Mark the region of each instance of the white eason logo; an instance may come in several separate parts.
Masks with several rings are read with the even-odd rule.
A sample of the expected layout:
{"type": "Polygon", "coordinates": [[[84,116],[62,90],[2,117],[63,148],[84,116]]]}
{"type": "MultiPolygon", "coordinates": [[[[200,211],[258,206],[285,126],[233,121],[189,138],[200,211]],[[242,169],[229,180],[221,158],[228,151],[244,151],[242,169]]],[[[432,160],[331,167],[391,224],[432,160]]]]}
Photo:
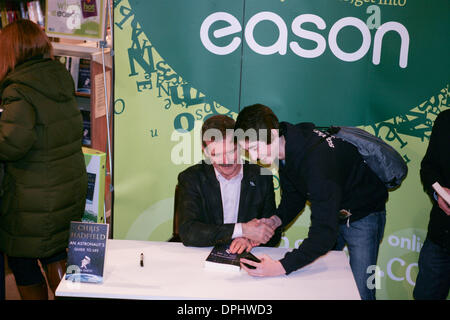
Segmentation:
{"type": "MultiPolygon", "coordinates": [[[[245,40],[251,50],[262,55],[271,55],[277,53],[281,55],[286,55],[288,44],[288,29],[284,20],[278,15],[272,12],[265,11],[256,14],[247,22],[244,32],[245,40]],[[254,28],[261,21],[272,21],[278,29],[279,33],[278,39],[271,45],[263,46],[256,42],[253,35],[254,28]]],[[[348,62],[354,62],[364,57],[370,49],[372,40],[369,28],[362,20],[354,17],[345,17],[335,22],[328,33],[328,44],[333,54],[339,59],[348,62]],[[360,31],[363,40],[359,49],[350,53],[342,51],[337,42],[338,33],[344,28],[349,26],[355,27],[360,31]]],[[[215,30],[212,35],[216,38],[220,38],[242,32],[242,27],[237,18],[226,12],[215,12],[207,17],[203,22],[200,29],[200,39],[206,49],[216,55],[227,55],[235,51],[241,44],[241,37],[235,36],[226,46],[216,46],[209,37],[209,28],[217,21],[226,21],[228,26],[215,30]]],[[[289,47],[292,52],[301,57],[308,58],[315,58],[321,56],[326,48],[327,42],[321,34],[301,28],[304,23],[312,23],[320,30],[326,30],[326,23],[321,17],[313,14],[303,14],[298,16],[292,21],[291,28],[293,34],[301,38],[311,40],[318,45],[313,49],[303,49],[296,40],[289,42],[289,47]]],[[[374,37],[372,63],[377,66],[380,62],[383,36],[390,31],[395,31],[400,35],[401,41],[399,63],[400,68],[406,68],[408,63],[409,41],[409,34],[406,28],[398,22],[390,21],[379,26],[374,37]]]]}

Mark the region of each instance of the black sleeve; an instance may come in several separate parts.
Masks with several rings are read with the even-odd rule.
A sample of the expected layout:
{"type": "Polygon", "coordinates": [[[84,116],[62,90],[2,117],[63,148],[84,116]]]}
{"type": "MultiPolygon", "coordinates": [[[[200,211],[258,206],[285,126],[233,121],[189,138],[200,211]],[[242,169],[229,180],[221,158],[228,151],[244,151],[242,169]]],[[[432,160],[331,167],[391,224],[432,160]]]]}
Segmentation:
{"type": "MultiPolygon", "coordinates": [[[[264,197],[264,204],[262,212],[262,217],[266,218],[270,218],[272,216],[276,214],[276,207],[274,187],[273,180],[273,175],[268,175],[263,177],[266,181],[265,185],[266,187],[264,197]]],[[[275,230],[275,233],[269,241],[265,244],[263,246],[273,247],[278,245],[280,241],[281,237],[282,230],[281,226],[275,230]]]]}
{"type": "Polygon", "coordinates": [[[445,128],[443,118],[440,113],[436,119],[433,127],[432,132],[427,150],[425,155],[421,163],[420,175],[423,185],[424,189],[431,197],[434,200],[433,196],[434,190],[431,185],[438,181],[443,187],[450,187],[443,185],[442,180],[443,173],[442,171],[443,169],[440,164],[439,157],[441,150],[443,146],[449,147],[450,143],[448,140],[448,133],[446,133],[447,128],[445,128]],[[447,139],[447,143],[443,143],[443,139],[447,139]]]}
{"type": "Polygon", "coordinates": [[[304,208],[306,203],[306,198],[300,193],[299,193],[295,187],[283,171],[280,170],[279,174],[280,176],[280,182],[281,198],[280,203],[277,209],[277,216],[281,219],[283,228],[290,224],[304,208]]]}
{"type": "Polygon", "coordinates": [[[309,167],[310,170],[305,178],[308,186],[309,198],[311,205],[311,223],[307,237],[298,248],[288,253],[280,260],[287,274],[303,267],[312,262],[319,257],[325,254],[334,247],[337,238],[339,225],[338,216],[342,195],[342,188],[332,179],[334,167],[328,166],[320,166],[316,164],[309,167]]]}
{"type": "Polygon", "coordinates": [[[226,224],[218,225],[211,223],[207,216],[210,212],[205,212],[206,210],[203,205],[205,199],[201,192],[198,178],[191,174],[185,174],[181,173],[178,178],[179,198],[178,208],[179,212],[179,235],[184,245],[189,246],[196,246],[200,247],[211,246],[218,244],[230,243],[235,224],[226,224]]]}

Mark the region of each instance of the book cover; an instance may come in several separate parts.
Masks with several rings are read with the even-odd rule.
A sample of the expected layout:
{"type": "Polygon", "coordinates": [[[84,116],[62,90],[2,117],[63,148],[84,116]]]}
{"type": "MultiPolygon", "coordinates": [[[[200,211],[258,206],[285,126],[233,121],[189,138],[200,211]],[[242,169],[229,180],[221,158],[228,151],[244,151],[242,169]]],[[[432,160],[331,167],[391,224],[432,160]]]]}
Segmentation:
{"type": "Polygon", "coordinates": [[[79,60],[78,75],[77,92],[90,94],[91,92],[91,79],[90,64],[90,60],[88,59],[83,59],[83,58],[79,60]]]}
{"type": "Polygon", "coordinates": [[[96,17],[97,15],[97,4],[95,0],[81,0],[81,9],[83,17],[83,18],[96,17]]]}
{"type": "Polygon", "coordinates": [[[70,231],[67,262],[67,267],[65,279],[76,282],[103,283],[103,278],[106,244],[108,236],[108,224],[77,222],[72,221],[70,227],[70,231]]]}
{"type": "Polygon", "coordinates": [[[435,182],[432,186],[433,188],[440,197],[450,206],[450,194],[443,189],[441,185],[437,182],[435,182]]]}
{"type": "Polygon", "coordinates": [[[220,270],[229,271],[240,272],[240,259],[243,258],[257,262],[261,262],[259,259],[249,252],[244,252],[240,254],[235,253],[235,254],[230,253],[229,249],[229,245],[215,245],[206,259],[204,264],[205,268],[212,269],[216,269],[220,270]]]}
{"type": "Polygon", "coordinates": [[[83,133],[82,144],[85,146],[90,146],[92,142],[91,139],[91,124],[90,113],[89,111],[81,110],[81,112],[83,120],[83,133]]]}

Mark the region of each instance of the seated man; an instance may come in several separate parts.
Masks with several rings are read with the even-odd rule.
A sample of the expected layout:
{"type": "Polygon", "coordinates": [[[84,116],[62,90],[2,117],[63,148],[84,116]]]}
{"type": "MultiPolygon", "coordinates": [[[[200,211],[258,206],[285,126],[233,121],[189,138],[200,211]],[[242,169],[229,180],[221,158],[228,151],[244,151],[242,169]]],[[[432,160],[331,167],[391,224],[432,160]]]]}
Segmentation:
{"type": "Polygon", "coordinates": [[[272,174],[266,170],[265,174],[261,174],[264,169],[254,164],[243,163],[239,159],[238,147],[233,136],[235,121],[227,116],[220,115],[211,117],[205,121],[202,127],[202,149],[207,159],[181,172],[178,177],[179,199],[179,234],[184,246],[210,246],[231,243],[230,249],[232,253],[241,253],[245,250],[249,251],[253,247],[260,244],[274,246],[279,243],[281,236],[281,229],[274,230],[257,219],[272,217],[275,211],[275,200],[272,174]]]}

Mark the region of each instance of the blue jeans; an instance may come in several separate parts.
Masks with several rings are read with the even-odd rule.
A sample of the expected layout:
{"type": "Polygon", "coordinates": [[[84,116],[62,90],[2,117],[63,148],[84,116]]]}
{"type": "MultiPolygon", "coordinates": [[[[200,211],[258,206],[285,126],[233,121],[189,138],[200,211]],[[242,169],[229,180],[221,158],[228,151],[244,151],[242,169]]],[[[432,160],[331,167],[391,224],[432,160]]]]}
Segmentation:
{"type": "Polygon", "coordinates": [[[450,288],[450,250],[443,248],[432,241],[427,237],[420,252],[418,264],[419,272],[416,280],[416,284],[413,293],[414,298],[420,300],[430,299],[437,300],[442,300],[447,298],[450,288]]]}
{"type": "Polygon", "coordinates": [[[347,243],[351,268],[356,284],[362,300],[375,300],[376,288],[369,288],[368,283],[368,278],[373,275],[373,270],[368,272],[368,268],[377,264],[379,245],[382,239],[384,232],[386,220],[386,211],[372,213],[365,217],[356,221],[352,222],[348,225],[345,223],[340,225],[338,237],[334,250],[342,250],[347,243]]]}

